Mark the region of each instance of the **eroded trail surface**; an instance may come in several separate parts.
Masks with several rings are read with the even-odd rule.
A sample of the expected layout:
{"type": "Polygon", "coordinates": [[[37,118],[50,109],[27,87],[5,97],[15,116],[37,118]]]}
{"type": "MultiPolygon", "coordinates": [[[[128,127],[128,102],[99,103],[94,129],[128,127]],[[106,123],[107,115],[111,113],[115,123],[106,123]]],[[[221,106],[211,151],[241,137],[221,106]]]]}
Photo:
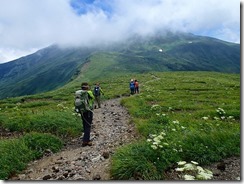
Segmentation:
{"type": "Polygon", "coordinates": [[[81,147],[82,140],[82,136],[69,142],[61,152],[55,154],[49,153],[41,159],[30,163],[27,169],[17,176],[12,177],[10,180],[110,180],[109,169],[110,168],[111,156],[119,146],[129,143],[137,137],[134,125],[129,123],[129,115],[125,108],[120,105],[120,98],[109,100],[102,104],[102,108],[96,109],[94,111],[93,123],[91,133],[91,138],[93,142],[93,146],[81,147]]]}

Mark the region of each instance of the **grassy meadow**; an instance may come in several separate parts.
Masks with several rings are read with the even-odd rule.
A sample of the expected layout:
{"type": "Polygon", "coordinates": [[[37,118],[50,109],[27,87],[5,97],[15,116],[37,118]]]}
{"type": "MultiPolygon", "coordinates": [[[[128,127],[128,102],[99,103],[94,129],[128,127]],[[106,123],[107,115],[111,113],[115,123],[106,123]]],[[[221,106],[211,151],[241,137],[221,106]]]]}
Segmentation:
{"type": "MultiPolygon", "coordinates": [[[[74,113],[73,104],[74,91],[79,89],[81,81],[87,81],[92,85],[99,81],[105,93],[103,100],[124,96],[121,102],[127,108],[131,116],[131,123],[135,123],[137,130],[141,136],[141,140],[136,140],[130,144],[120,147],[112,157],[111,176],[116,180],[128,180],[136,174],[145,180],[159,180],[164,179],[164,171],[181,161],[194,161],[202,165],[208,164],[231,156],[240,155],[240,75],[211,72],[156,72],[140,74],[121,74],[114,68],[110,68],[112,72],[101,77],[103,70],[95,70],[95,63],[83,67],[79,76],[63,87],[56,90],[41,94],[4,99],[0,101],[0,129],[21,134],[13,138],[0,138],[0,179],[4,180],[24,169],[31,160],[40,158],[47,148],[57,153],[61,148],[66,140],[81,135],[83,129],[80,118],[74,113]],[[129,82],[130,78],[136,78],[140,84],[140,93],[129,97],[129,82]],[[93,67],[97,75],[89,74],[93,67]]],[[[108,60],[102,53],[99,59],[108,60]]],[[[99,58],[93,58],[95,62],[99,58]]],[[[115,61],[111,60],[110,65],[115,61]]]]}

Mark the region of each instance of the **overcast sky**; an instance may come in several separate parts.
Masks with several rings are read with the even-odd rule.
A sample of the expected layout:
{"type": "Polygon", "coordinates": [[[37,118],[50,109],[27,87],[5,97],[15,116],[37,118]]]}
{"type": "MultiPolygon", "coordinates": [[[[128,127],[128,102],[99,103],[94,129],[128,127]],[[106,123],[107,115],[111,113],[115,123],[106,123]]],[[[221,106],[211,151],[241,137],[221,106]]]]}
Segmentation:
{"type": "Polygon", "coordinates": [[[194,34],[213,37],[226,41],[240,43],[240,1],[236,0],[0,0],[0,63],[6,62],[34,52],[39,49],[43,48],[55,43],[66,45],[76,45],[97,44],[107,42],[117,41],[124,39],[132,33],[135,33],[143,35],[152,34],[157,31],[162,30],[181,31],[190,32],[194,34]]]}

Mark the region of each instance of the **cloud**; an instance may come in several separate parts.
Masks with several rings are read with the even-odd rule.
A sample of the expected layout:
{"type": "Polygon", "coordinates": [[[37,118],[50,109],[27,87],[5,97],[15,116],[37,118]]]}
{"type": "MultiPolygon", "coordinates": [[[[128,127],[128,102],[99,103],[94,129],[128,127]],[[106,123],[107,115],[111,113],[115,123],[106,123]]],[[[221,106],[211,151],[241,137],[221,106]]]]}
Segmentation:
{"type": "Polygon", "coordinates": [[[169,29],[173,31],[181,31],[190,32],[198,35],[211,36],[227,41],[240,43],[240,1],[234,0],[204,0],[200,1],[194,0],[61,0],[57,1],[47,0],[1,0],[0,13],[0,63],[7,60],[11,52],[13,56],[19,57],[17,53],[27,53],[39,48],[45,47],[54,43],[58,43],[64,45],[89,45],[112,42],[122,40],[134,33],[143,35],[152,34],[160,30],[169,29]]]}

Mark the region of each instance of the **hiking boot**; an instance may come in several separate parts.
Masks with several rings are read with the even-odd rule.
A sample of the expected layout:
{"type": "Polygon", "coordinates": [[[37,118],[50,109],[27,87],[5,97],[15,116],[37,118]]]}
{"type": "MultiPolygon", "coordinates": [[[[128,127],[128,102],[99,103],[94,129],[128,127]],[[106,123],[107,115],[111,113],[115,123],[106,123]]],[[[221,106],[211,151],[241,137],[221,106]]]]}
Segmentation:
{"type": "Polygon", "coordinates": [[[90,141],[88,142],[84,142],[82,143],[82,147],[88,146],[92,146],[92,142],[90,141]]]}

